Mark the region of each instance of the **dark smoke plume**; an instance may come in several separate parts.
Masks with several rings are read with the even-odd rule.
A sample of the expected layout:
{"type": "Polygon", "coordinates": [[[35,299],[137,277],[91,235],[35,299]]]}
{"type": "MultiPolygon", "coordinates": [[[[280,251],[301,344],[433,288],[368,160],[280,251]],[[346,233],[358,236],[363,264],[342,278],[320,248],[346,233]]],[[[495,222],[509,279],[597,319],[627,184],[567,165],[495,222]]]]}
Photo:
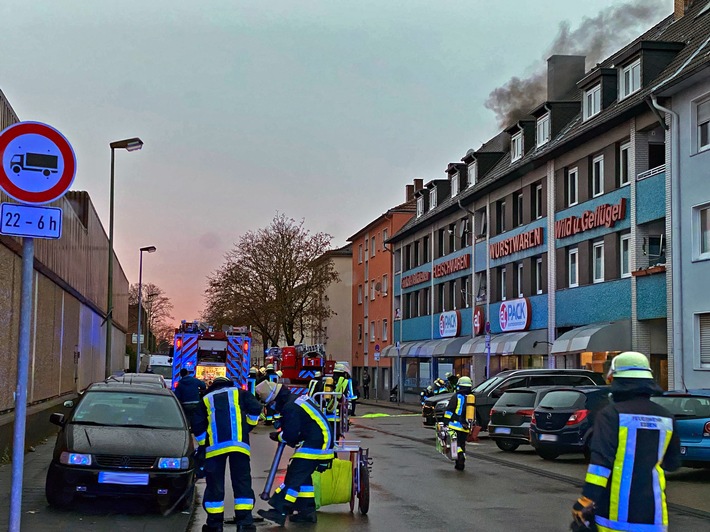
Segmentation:
{"type": "MultiPolygon", "coordinates": [[[[593,18],[584,17],[578,28],[571,30],[569,22],[564,21],[560,24],[557,35],[545,55],[545,59],[555,54],[568,55],[585,55],[587,68],[591,68],[617,50],[637,37],[651,25],[661,20],[668,10],[667,1],[657,0],[632,0],[632,1],[606,8],[593,18]]],[[[513,77],[506,84],[493,90],[484,105],[496,114],[499,127],[505,127],[526,116],[532,109],[546,100],[546,86],[547,78],[546,63],[542,62],[532,75],[524,79],[513,77]]]]}

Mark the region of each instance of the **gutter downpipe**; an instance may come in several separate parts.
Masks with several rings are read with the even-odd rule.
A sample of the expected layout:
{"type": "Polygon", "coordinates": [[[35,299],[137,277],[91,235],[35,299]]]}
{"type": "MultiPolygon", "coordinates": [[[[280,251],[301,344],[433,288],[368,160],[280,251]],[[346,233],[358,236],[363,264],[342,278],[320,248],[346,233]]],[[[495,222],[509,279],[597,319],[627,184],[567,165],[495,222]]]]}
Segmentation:
{"type": "MultiPolygon", "coordinates": [[[[474,296],[475,292],[474,288],[475,282],[475,269],[474,264],[475,242],[474,224],[475,222],[475,213],[462,205],[460,198],[457,202],[459,208],[471,215],[471,247],[471,281],[470,285],[471,293],[472,323],[471,339],[473,340],[475,332],[473,325],[473,321],[475,314],[475,300],[474,296]]],[[[470,374],[474,376],[473,354],[470,366],[470,374]]],[[[467,293],[465,297],[469,297],[467,293]]]]}

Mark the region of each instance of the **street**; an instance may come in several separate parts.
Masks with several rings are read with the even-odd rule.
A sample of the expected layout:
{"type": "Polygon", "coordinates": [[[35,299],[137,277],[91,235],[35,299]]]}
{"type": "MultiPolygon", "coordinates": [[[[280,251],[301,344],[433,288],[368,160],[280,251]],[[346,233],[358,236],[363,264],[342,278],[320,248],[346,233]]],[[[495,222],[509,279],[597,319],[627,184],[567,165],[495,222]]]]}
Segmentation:
{"type": "MultiPolygon", "coordinates": [[[[521,448],[513,453],[503,453],[487,438],[469,446],[466,470],[462,473],[456,472],[451,462],[435,452],[432,429],[423,427],[420,415],[383,405],[360,406],[347,439],[359,440],[373,458],[370,510],[365,517],[356,510],[351,515],[347,503],[320,508],[318,524],[309,529],[317,531],[390,531],[458,529],[488,531],[537,530],[566,531],[570,520],[570,508],[577,495],[587,466],[580,456],[563,457],[553,462],[542,461],[531,449],[521,448]],[[382,413],[384,417],[360,417],[374,412],[382,413]]],[[[44,497],[44,479],[53,444],[51,440],[26,455],[22,521],[22,531],[154,531],[163,530],[200,532],[206,514],[198,503],[191,520],[189,512],[164,517],[152,509],[134,501],[86,500],[69,511],[57,511],[49,508],[44,497]]],[[[696,531],[707,530],[710,518],[706,503],[710,492],[710,471],[684,469],[669,475],[668,492],[670,511],[670,530],[696,531]]],[[[267,438],[271,428],[260,425],[252,435],[252,461],[253,487],[257,498],[256,509],[268,507],[258,496],[263,489],[276,445],[267,438]]],[[[9,493],[10,467],[4,464],[0,469],[0,485],[9,493]]],[[[278,530],[277,526],[265,522],[258,525],[259,530],[278,530]]],[[[7,511],[0,515],[0,529],[7,528],[7,511]]],[[[286,527],[305,529],[306,525],[287,523],[286,527]]],[[[198,498],[204,487],[204,480],[198,483],[198,498]]],[[[228,485],[226,501],[230,501],[231,491],[228,485]]],[[[232,515],[227,502],[227,520],[232,515]]]]}

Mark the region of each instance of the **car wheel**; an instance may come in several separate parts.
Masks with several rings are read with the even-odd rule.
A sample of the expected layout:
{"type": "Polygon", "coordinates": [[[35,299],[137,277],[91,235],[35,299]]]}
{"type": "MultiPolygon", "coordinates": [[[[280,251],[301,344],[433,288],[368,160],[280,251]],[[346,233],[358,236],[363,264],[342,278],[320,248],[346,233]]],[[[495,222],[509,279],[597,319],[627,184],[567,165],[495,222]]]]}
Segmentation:
{"type": "Polygon", "coordinates": [[[70,506],[74,499],[74,494],[69,488],[59,475],[53,472],[51,468],[48,472],[45,487],[45,495],[48,503],[52,507],[60,509],[64,509],[70,506]]]}
{"type": "Polygon", "coordinates": [[[536,451],[539,456],[545,460],[554,460],[559,456],[558,452],[547,449],[539,449],[540,448],[536,449],[536,451]]]}
{"type": "Polygon", "coordinates": [[[506,452],[513,452],[519,447],[519,443],[507,440],[496,440],[496,444],[498,448],[506,452]]]}

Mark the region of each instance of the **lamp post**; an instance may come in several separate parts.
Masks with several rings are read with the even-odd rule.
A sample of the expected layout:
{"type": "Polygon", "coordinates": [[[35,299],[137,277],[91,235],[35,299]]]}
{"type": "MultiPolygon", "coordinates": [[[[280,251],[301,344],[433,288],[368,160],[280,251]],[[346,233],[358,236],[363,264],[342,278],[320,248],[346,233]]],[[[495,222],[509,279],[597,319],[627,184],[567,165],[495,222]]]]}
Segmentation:
{"type": "Polygon", "coordinates": [[[114,214],[114,183],[115,149],[124,149],[128,151],[133,151],[140,150],[143,145],[143,141],[139,138],[131,138],[110,143],[111,153],[110,182],[109,227],[108,276],[106,328],[105,376],[109,377],[111,374],[112,350],[112,337],[113,321],[112,317],[113,305],[113,236],[114,214]]]}
{"type": "Polygon", "coordinates": [[[137,374],[140,370],[141,352],[141,331],[142,299],[142,258],[143,252],[152,253],[156,251],[156,246],[147,246],[140,248],[139,273],[138,298],[137,336],[136,363],[135,371],[137,374]]]}

